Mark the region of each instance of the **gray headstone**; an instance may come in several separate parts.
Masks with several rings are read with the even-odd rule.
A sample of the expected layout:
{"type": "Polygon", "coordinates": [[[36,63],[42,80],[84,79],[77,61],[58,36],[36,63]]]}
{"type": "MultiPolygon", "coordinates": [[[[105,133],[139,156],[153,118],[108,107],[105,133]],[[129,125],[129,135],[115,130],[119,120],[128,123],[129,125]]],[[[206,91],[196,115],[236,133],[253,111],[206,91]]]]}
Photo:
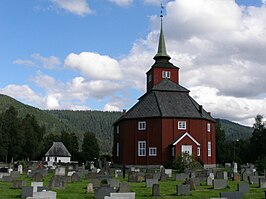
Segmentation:
{"type": "Polygon", "coordinates": [[[220,193],[220,197],[223,197],[229,199],[242,199],[243,197],[243,192],[239,192],[235,191],[236,192],[222,192],[220,193]]]}
{"type": "Polygon", "coordinates": [[[248,176],[249,184],[259,184],[259,177],[257,176],[248,176]]]}
{"type": "Polygon", "coordinates": [[[213,186],[213,182],[214,178],[213,179],[210,175],[207,179],[207,186],[213,186]]]}
{"type": "Polygon", "coordinates": [[[31,186],[33,187],[33,192],[37,192],[37,188],[39,187],[43,187],[43,182],[31,182],[31,186]]]}
{"type": "Polygon", "coordinates": [[[135,199],[135,192],[129,192],[127,193],[110,193],[110,195],[111,199],[125,199],[123,198],[128,199],[126,198],[131,199],[135,199]]]}
{"type": "Polygon", "coordinates": [[[159,184],[153,184],[152,189],[152,196],[159,196],[160,194],[159,184]]]}
{"type": "Polygon", "coordinates": [[[213,188],[216,189],[225,189],[227,186],[227,180],[218,179],[214,179],[213,182],[213,188]]]}
{"type": "Polygon", "coordinates": [[[33,187],[29,186],[23,186],[22,188],[22,192],[21,197],[23,198],[32,197],[33,195],[33,187]]]}
{"type": "Polygon", "coordinates": [[[96,179],[97,173],[92,172],[88,172],[90,173],[85,174],[85,179],[96,179]]]}
{"type": "Polygon", "coordinates": [[[115,189],[114,189],[110,187],[100,187],[97,189],[96,190],[94,194],[94,198],[97,199],[104,199],[105,196],[110,196],[110,193],[115,193],[115,189]]]}
{"type": "Polygon", "coordinates": [[[152,188],[153,184],[158,184],[158,179],[146,179],[146,187],[151,188],[152,188]]]}
{"type": "Polygon", "coordinates": [[[19,178],[20,176],[20,172],[16,171],[12,171],[10,174],[10,176],[14,179],[15,178],[19,178]]]}
{"type": "Polygon", "coordinates": [[[119,191],[119,193],[130,192],[130,187],[129,183],[125,182],[120,182],[119,187],[118,193],[119,191]]]}
{"type": "Polygon", "coordinates": [[[262,188],[266,188],[266,178],[259,178],[259,187],[262,188]]]}
{"type": "Polygon", "coordinates": [[[79,182],[80,181],[80,177],[77,173],[73,173],[71,177],[71,182],[79,182]]]}
{"type": "Polygon", "coordinates": [[[195,190],[195,183],[189,178],[190,179],[185,179],[187,180],[183,183],[186,185],[189,185],[190,186],[190,190],[195,190]]]}
{"type": "Polygon", "coordinates": [[[12,182],[13,180],[14,179],[10,176],[3,176],[2,179],[3,182],[12,182]]]}
{"type": "Polygon", "coordinates": [[[196,186],[200,186],[200,178],[196,177],[197,178],[191,178],[191,180],[195,185],[196,186]]]}
{"type": "Polygon", "coordinates": [[[62,176],[53,176],[50,181],[49,184],[49,189],[53,189],[55,188],[60,189],[64,189],[65,187],[65,183],[62,176]]]}
{"type": "Polygon", "coordinates": [[[83,178],[90,172],[88,170],[80,170],[76,173],[81,177],[79,178],[83,178]]]}
{"type": "Polygon", "coordinates": [[[13,188],[16,189],[22,189],[23,186],[26,186],[27,182],[24,180],[14,180],[13,183],[13,188]]]}
{"type": "Polygon", "coordinates": [[[57,169],[56,167],[55,174],[56,175],[61,176],[65,176],[66,174],[66,168],[64,167],[58,167],[57,169]]]}
{"type": "Polygon", "coordinates": [[[23,166],[22,165],[18,165],[18,171],[21,175],[23,172],[23,166]]]}
{"type": "Polygon", "coordinates": [[[169,178],[172,178],[172,169],[165,169],[165,174],[168,175],[169,178]]]}
{"type": "Polygon", "coordinates": [[[110,187],[118,188],[119,186],[119,180],[111,179],[109,179],[107,180],[109,185],[110,185],[110,187]]]}
{"type": "Polygon", "coordinates": [[[190,185],[176,185],[177,196],[178,194],[179,196],[182,195],[188,195],[190,191],[190,185]]]}
{"type": "Polygon", "coordinates": [[[161,173],[153,173],[152,178],[154,179],[158,179],[159,181],[161,177],[161,173]]]}
{"type": "Polygon", "coordinates": [[[43,191],[41,192],[34,192],[33,195],[32,199],[56,199],[56,192],[50,191],[43,191]]]}
{"type": "Polygon", "coordinates": [[[189,173],[177,173],[176,176],[176,180],[179,181],[183,181],[187,179],[188,177],[189,179],[189,173]]]}
{"type": "Polygon", "coordinates": [[[247,193],[249,192],[249,184],[245,182],[242,182],[237,185],[238,186],[237,190],[240,192],[247,193]]]}
{"type": "Polygon", "coordinates": [[[101,184],[101,180],[97,179],[91,179],[90,182],[92,183],[94,188],[99,188],[101,184]]]}

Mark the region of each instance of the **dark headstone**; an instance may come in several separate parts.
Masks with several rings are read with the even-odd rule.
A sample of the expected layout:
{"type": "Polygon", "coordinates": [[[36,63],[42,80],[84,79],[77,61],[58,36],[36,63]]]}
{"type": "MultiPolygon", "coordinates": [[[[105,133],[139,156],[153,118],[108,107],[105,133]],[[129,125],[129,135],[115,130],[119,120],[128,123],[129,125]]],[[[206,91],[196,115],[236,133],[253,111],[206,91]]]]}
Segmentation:
{"type": "Polygon", "coordinates": [[[14,180],[13,183],[13,188],[16,189],[22,189],[23,186],[26,186],[27,182],[24,180],[14,180]]]}
{"type": "Polygon", "coordinates": [[[71,182],[79,182],[80,181],[80,177],[77,173],[73,173],[71,177],[71,182]]]}
{"type": "Polygon", "coordinates": [[[37,182],[43,181],[43,175],[41,173],[37,172],[35,172],[32,177],[32,181],[36,181],[37,182]]]}
{"type": "Polygon", "coordinates": [[[218,179],[214,179],[213,182],[213,188],[216,189],[225,189],[227,186],[227,180],[218,179]]]}
{"type": "Polygon", "coordinates": [[[220,193],[220,197],[223,197],[229,199],[242,199],[243,197],[243,192],[239,192],[235,191],[236,192],[222,192],[220,193]]]}
{"type": "Polygon", "coordinates": [[[23,198],[32,197],[33,195],[33,187],[29,186],[23,186],[22,188],[22,192],[21,197],[23,198]]]}
{"type": "Polygon", "coordinates": [[[12,182],[13,180],[14,179],[10,176],[3,176],[2,179],[3,182],[12,182]]]}
{"type": "Polygon", "coordinates": [[[49,189],[53,189],[55,188],[60,189],[64,189],[65,187],[65,183],[62,176],[53,176],[50,181],[49,184],[49,189]]]}
{"type": "Polygon", "coordinates": [[[160,194],[159,184],[153,184],[152,189],[152,196],[159,196],[160,194]]]}
{"type": "Polygon", "coordinates": [[[179,181],[183,181],[187,179],[188,177],[189,179],[189,174],[187,173],[177,173],[176,176],[176,180],[179,181]]]}
{"type": "Polygon", "coordinates": [[[120,182],[119,187],[118,193],[119,191],[119,193],[130,192],[130,188],[129,183],[125,182],[120,182]]]}
{"type": "Polygon", "coordinates": [[[16,171],[12,171],[10,174],[10,176],[14,179],[15,178],[19,178],[20,176],[20,172],[16,171]]]}
{"type": "Polygon", "coordinates": [[[176,185],[177,196],[178,195],[188,195],[190,191],[190,185],[176,185]]]}
{"type": "Polygon", "coordinates": [[[239,187],[236,189],[240,192],[247,193],[249,192],[249,184],[245,182],[240,182],[237,186],[239,187]]]}
{"type": "Polygon", "coordinates": [[[153,184],[158,184],[158,179],[146,179],[146,187],[151,188],[152,188],[153,184]]]}
{"type": "Polygon", "coordinates": [[[115,189],[114,189],[110,187],[98,187],[100,188],[96,189],[94,196],[95,199],[104,199],[105,196],[110,196],[110,193],[114,193],[116,192],[115,189]]]}
{"type": "Polygon", "coordinates": [[[259,178],[259,187],[262,188],[266,188],[266,178],[259,178]]]}

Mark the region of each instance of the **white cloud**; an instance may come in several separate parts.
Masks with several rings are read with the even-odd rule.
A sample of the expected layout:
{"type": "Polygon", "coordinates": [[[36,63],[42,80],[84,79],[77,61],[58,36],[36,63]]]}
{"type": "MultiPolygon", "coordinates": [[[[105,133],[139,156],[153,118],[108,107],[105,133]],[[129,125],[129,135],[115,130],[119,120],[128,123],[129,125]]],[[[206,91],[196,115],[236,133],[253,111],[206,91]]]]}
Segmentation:
{"type": "Polygon", "coordinates": [[[39,54],[39,53],[35,53],[31,55],[31,60],[27,59],[29,60],[18,59],[13,61],[13,64],[17,64],[21,65],[30,66],[41,67],[47,69],[54,69],[58,67],[61,63],[58,57],[53,56],[45,57],[39,54]]]}
{"type": "Polygon", "coordinates": [[[86,0],[51,0],[52,3],[58,7],[65,10],[66,11],[76,15],[83,16],[87,15],[88,14],[92,13],[92,12],[86,0]]]}
{"type": "Polygon", "coordinates": [[[108,0],[113,3],[114,3],[119,6],[123,7],[127,7],[131,5],[133,2],[133,0],[108,0]]]}
{"type": "Polygon", "coordinates": [[[79,54],[76,54],[72,53],[67,56],[65,60],[65,65],[66,67],[80,71],[83,74],[87,76],[92,79],[99,80],[117,80],[122,78],[122,72],[117,61],[118,60],[113,59],[108,56],[98,54],[90,52],[83,52],[79,54]]]}

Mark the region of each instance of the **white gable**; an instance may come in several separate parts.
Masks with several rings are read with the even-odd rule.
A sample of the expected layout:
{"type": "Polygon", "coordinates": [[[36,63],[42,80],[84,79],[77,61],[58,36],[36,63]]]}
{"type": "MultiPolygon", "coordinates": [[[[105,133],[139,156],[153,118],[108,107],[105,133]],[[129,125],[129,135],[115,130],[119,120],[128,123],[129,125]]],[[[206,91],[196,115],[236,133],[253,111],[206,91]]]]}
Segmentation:
{"type": "Polygon", "coordinates": [[[195,139],[187,132],[184,134],[173,143],[173,147],[174,146],[181,141],[184,137],[188,136],[197,146],[201,146],[200,145],[196,140],[197,139],[195,139]]]}

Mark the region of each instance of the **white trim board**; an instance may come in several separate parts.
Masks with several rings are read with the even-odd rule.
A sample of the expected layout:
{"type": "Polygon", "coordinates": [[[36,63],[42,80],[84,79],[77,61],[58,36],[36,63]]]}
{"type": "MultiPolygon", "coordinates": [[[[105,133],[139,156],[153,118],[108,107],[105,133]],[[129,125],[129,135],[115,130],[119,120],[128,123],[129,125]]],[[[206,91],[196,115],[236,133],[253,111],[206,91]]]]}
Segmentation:
{"type": "Polygon", "coordinates": [[[187,132],[184,134],[178,139],[173,143],[174,146],[181,141],[184,137],[188,136],[197,146],[200,146],[200,144],[187,132]]]}

